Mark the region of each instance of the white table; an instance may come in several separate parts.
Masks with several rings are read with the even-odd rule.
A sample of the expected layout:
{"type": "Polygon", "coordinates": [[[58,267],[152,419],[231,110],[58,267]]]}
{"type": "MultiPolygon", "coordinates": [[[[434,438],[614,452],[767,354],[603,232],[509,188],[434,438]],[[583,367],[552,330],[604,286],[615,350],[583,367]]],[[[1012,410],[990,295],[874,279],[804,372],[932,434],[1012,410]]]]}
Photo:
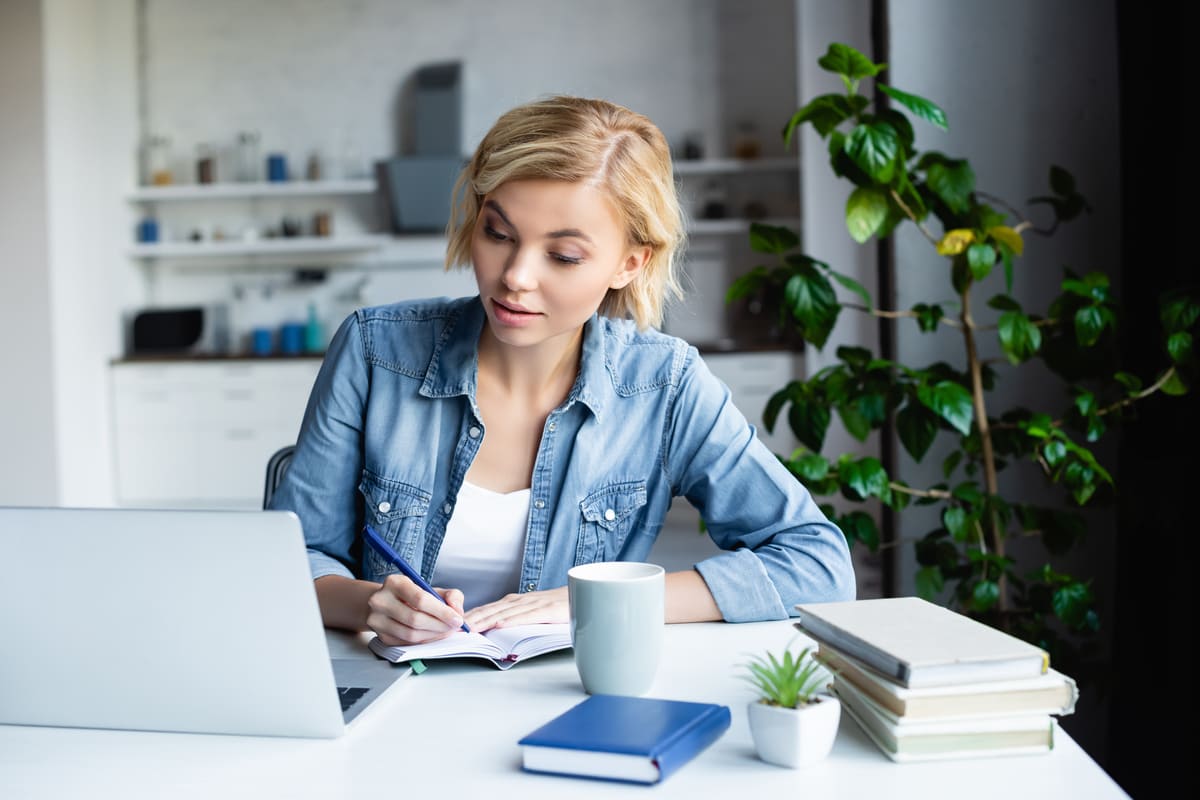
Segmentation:
{"type": "MultiPolygon", "coordinates": [[[[756,758],[747,724],[746,705],[753,695],[735,667],[749,653],[784,646],[800,635],[788,621],[745,624],[667,625],[664,661],[650,696],[729,704],[732,726],[710,749],[654,787],[523,773],[516,741],[525,733],[584,698],[569,650],[536,658],[503,672],[482,663],[431,662],[427,672],[404,679],[365,713],[359,724],[337,740],[316,740],[47,728],[0,725],[0,799],[21,800],[44,798],[324,798],[533,798],[646,797],[729,798],[762,797],[855,798],[937,798],[1128,798],[1127,794],[1059,727],[1052,753],[898,765],[885,757],[845,714],[831,756],[817,764],[797,771],[769,765],[756,758]]],[[[363,638],[330,632],[331,653],[371,657],[363,638]]]]}

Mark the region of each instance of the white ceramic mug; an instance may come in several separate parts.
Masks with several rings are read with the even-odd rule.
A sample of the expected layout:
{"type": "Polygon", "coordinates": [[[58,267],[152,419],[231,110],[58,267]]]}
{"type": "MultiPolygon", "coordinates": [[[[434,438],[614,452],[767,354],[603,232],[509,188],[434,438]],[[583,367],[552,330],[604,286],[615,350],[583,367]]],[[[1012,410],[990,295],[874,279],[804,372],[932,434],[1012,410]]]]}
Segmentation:
{"type": "Polygon", "coordinates": [[[658,565],[639,562],[600,562],[572,567],[568,572],[570,630],[575,662],[585,691],[591,694],[641,695],[648,691],[654,680],[660,660],[665,620],[665,569],[658,565]]]}

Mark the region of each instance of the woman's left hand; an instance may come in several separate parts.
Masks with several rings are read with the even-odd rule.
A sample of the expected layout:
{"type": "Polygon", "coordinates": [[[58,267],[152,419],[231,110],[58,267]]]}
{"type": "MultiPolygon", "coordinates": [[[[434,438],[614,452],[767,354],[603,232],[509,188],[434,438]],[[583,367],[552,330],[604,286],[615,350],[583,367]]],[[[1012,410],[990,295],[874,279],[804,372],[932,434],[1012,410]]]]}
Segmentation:
{"type": "Polygon", "coordinates": [[[498,600],[466,611],[465,620],[472,631],[483,632],[492,628],[509,627],[516,625],[542,623],[564,623],[569,621],[568,591],[565,586],[555,589],[506,595],[498,600]]]}

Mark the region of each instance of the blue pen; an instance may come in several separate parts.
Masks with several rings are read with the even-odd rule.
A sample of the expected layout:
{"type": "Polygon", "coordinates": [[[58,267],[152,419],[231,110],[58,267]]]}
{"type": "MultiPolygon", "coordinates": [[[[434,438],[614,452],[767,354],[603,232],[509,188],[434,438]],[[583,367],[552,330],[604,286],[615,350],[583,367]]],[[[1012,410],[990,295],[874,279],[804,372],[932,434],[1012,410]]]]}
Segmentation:
{"type": "MultiPolygon", "coordinates": [[[[445,604],[445,600],[424,580],[418,572],[414,569],[369,525],[364,525],[363,535],[369,545],[381,556],[396,567],[407,577],[425,591],[445,604]]],[[[471,632],[464,620],[461,629],[465,632],[471,632]]]]}

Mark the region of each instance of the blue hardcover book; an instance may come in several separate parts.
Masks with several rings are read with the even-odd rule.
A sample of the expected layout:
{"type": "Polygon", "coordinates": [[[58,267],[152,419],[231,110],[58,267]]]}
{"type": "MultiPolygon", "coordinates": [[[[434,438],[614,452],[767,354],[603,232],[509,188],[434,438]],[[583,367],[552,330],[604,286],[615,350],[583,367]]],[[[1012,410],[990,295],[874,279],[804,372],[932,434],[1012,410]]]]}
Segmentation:
{"type": "Polygon", "coordinates": [[[713,743],[730,727],[731,719],[730,708],[722,705],[639,697],[596,694],[589,697],[520,739],[518,743],[523,749],[523,768],[527,771],[649,784],[660,782],[713,743]]]}

